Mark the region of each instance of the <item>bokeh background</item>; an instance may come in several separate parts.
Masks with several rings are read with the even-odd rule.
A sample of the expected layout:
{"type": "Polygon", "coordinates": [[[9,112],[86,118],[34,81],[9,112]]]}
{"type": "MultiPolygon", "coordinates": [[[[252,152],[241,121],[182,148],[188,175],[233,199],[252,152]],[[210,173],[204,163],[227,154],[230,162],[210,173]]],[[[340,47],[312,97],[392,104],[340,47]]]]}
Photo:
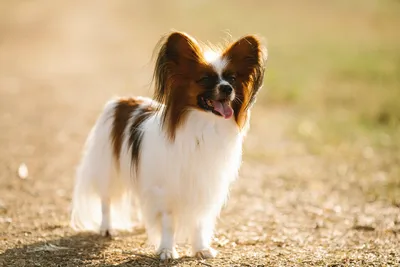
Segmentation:
{"type": "MultiPolygon", "coordinates": [[[[133,0],[99,1],[0,0],[0,254],[0,265],[19,266],[34,264],[97,265],[118,264],[126,266],[153,264],[156,260],[142,255],[151,255],[145,244],[145,234],[141,232],[108,242],[91,235],[83,236],[72,232],[68,226],[68,211],[75,170],[87,134],[107,99],[117,95],[151,95],[152,54],[159,38],[174,29],[187,32],[202,42],[220,43],[251,33],[264,37],[269,56],[265,82],[253,114],[251,131],[245,144],[244,162],[239,181],[233,186],[231,198],[221,217],[215,242],[222,255],[209,264],[225,266],[229,264],[311,265],[384,263],[399,264],[400,199],[400,2],[395,0],[275,1],[137,1],[133,0]],[[21,175],[21,167],[27,165],[28,175],[21,175]]],[[[183,266],[198,263],[187,259],[176,263],[183,266]]]]}

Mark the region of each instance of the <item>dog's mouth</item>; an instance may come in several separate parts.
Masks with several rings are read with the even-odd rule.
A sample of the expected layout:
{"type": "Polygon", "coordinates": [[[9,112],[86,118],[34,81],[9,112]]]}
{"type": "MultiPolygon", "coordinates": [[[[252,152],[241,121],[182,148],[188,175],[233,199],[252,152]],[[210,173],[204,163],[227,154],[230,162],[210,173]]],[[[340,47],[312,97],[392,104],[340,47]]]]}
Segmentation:
{"type": "Polygon", "coordinates": [[[198,105],[204,110],[213,112],[216,115],[221,116],[227,119],[231,118],[234,112],[231,106],[231,102],[229,100],[225,99],[217,100],[213,100],[209,98],[200,96],[198,100],[198,105]]]}

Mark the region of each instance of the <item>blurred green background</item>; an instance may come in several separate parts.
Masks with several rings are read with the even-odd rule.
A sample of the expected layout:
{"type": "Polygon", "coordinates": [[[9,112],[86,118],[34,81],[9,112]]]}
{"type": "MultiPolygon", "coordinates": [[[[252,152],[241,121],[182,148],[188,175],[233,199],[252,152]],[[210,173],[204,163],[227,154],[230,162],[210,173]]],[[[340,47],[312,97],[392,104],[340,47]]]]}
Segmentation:
{"type": "MultiPolygon", "coordinates": [[[[150,58],[156,43],[161,36],[173,29],[187,32],[202,41],[221,42],[228,38],[235,39],[245,34],[256,33],[265,38],[269,53],[265,86],[258,100],[258,109],[281,109],[290,122],[287,133],[307,145],[309,153],[323,157],[335,163],[346,162],[358,169],[361,177],[367,179],[370,172],[382,171],[386,175],[382,186],[370,186],[372,195],[387,198],[393,201],[399,201],[400,175],[400,2],[393,0],[346,0],[324,1],[313,0],[253,1],[102,1],[0,1],[0,94],[3,113],[8,112],[20,103],[19,111],[26,114],[51,102],[56,106],[72,106],[79,110],[83,107],[93,110],[92,120],[101,106],[110,96],[120,94],[151,94],[150,82],[153,63],[150,58]],[[365,164],[364,159],[372,154],[376,156],[373,163],[365,164]],[[91,101],[90,106],[83,99],[91,101]]],[[[38,117],[21,116],[21,124],[31,119],[32,123],[47,125],[38,117]]],[[[2,124],[6,127],[11,125],[10,119],[3,115],[2,124]]],[[[263,151],[249,151],[249,155],[253,154],[263,158],[263,151]]],[[[5,146],[10,134],[2,139],[5,146]]]]}

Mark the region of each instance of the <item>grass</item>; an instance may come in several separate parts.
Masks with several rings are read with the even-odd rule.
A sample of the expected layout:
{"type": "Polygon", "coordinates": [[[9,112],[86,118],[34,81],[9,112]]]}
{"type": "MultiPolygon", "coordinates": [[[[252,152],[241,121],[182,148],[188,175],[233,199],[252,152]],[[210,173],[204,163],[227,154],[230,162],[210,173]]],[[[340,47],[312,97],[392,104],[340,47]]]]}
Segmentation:
{"type": "MultiPolygon", "coordinates": [[[[263,95],[263,103],[271,105],[285,105],[294,109],[297,115],[291,127],[291,134],[306,144],[310,152],[328,158],[334,165],[344,161],[351,165],[356,165],[366,159],[362,151],[370,149],[374,151],[374,159],[368,169],[369,172],[383,172],[386,178],[379,182],[372,182],[366,193],[380,199],[385,199],[395,203],[400,203],[400,166],[399,161],[400,145],[400,34],[397,29],[400,24],[400,18],[394,14],[400,10],[399,1],[365,1],[373,6],[373,10],[368,4],[353,8],[354,16],[363,22],[357,26],[347,24],[338,15],[336,28],[321,36],[300,41],[298,45],[292,45],[290,51],[280,45],[270,47],[270,59],[266,82],[268,93],[263,95]],[[362,13],[369,9],[367,13],[362,13]]],[[[370,179],[367,171],[360,179],[370,179]]]]}

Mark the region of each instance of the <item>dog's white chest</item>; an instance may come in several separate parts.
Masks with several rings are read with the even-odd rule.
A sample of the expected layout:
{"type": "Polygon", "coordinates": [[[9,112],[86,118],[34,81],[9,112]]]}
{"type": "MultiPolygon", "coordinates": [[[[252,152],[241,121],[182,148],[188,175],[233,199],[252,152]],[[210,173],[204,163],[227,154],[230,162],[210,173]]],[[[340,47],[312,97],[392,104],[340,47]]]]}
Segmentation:
{"type": "Polygon", "coordinates": [[[227,197],[230,183],[236,178],[241,161],[241,154],[242,136],[233,120],[225,120],[212,114],[201,112],[191,112],[186,121],[178,130],[174,142],[166,142],[164,136],[156,136],[157,132],[150,129],[146,132],[142,146],[148,149],[142,150],[139,183],[141,187],[151,191],[166,205],[177,208],[181,213],[190,213],[186,210],[195,208],[197,212],[209,211],[211,206],[220,207],[227,197]]]}

